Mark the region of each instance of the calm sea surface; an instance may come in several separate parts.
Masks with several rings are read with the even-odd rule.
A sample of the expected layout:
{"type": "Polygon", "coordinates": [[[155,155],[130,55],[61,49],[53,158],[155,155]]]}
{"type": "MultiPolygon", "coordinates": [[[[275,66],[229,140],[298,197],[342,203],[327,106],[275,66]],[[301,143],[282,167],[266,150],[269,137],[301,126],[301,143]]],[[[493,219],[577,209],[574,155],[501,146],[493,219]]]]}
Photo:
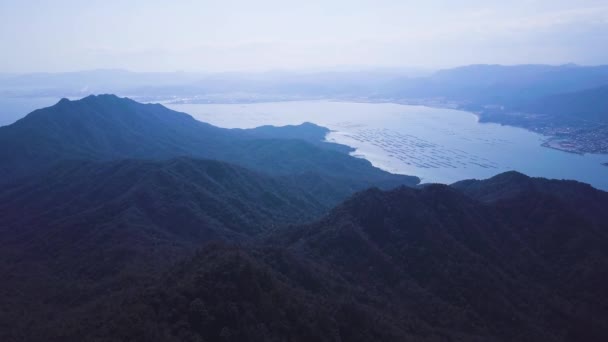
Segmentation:
{"type": "Polygon", "coordinates": [[[600,165],[608,161],[608,155],[579,155],[559,151],[539,146],[545,140],[542,136],[522,129],[495,124],[479,123],[475,115],[463,111],[393,104],[361,103],[322,101],[286,102],[247,104],[193,104],[167,105],[172,109],[188,113],[202,121],[225,128],[248,128],[264,125],[284,125],[311,122],[330,128],[332,132],[325,139],[355,147],[355,155],[369,160],[376,166],[391,172],[418,176],[425,182],[449,183],[464,179],[489,177],[508,170],[516,170],[532,176],[562,179],[573,179],[592,184],[598,188],[608,190],[608,167],[600,165]]]}

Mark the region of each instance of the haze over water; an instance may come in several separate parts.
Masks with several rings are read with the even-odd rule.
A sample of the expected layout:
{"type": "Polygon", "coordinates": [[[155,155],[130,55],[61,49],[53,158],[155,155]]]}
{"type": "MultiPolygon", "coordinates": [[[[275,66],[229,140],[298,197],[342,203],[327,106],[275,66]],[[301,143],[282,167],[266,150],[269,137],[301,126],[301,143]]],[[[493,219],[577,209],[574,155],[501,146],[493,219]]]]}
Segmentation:
{"type": "Polygon", "coordinates": [[[202,121],[226,128],[249,128],[264,125],[284,125],[311,122],[333,130],[326,139],[356,148],[354,154],[367,159],[376,166],[391,172],[418,176],[425,182],[451,183],[462,179],[486,178],[508,170],[515,170],[534,176],[561,179],[572,179],[591,184],[598,188],[608,190],[608,167],[600,165],[608,160],[608,155],[579,155],[541,147],[545,137],[523,129],[495,124],[479,123],[475,114],[456,110],[383,103],[362,103],[319,101],[296,101],[286,102],[246,104],[171,104],[169,108],[187,113],[202,121]]]}

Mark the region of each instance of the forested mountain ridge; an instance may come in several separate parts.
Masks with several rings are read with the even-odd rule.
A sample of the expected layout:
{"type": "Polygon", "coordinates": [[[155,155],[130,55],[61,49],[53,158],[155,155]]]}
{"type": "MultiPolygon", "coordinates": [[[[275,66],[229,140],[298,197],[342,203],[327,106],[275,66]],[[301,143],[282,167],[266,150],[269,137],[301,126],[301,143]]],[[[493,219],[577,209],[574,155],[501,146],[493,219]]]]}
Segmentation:
{"type": "Polygon", "coordinates": [[[176,261],[189,255],[198,247],[211,241],[231,241],[237,243],[248,243],[267,232],[285,225],[308,222],[322,215],[350,194],[353,189],[339,184],[325,184],[326,180],[313,175],[274,177],[223,162],[182,157],[174,159],[155,161],[130,159],[104,162],[86,161],[63,161],[40,175],[0,187],[0,274],[4,275],[0,289],[0,302],[5,316],[0,315],[0,324],[5,332],[18,330],[32,320],[45,320],[44,316],[53,312],[60,320],[65,311],[78,308],[82,305],[104,299],[104,292],[114,295],[129,291],[156,276],[176,261]],[[28,311],[27,317],[20,321],[16,315],[22,310],[28,311]]]}
{"type": "Polygon", "coordinates": [[[262,241],[240,246],[217,244],[204,246],[196,255],[181,262],[148,286],[144,286],[128,295],[68,315],[61,328],[52,325],[38,331],[49,340],[68,340],[86,336],[89,340],[150,341],[214,340],[235,341],[339,341],[402,340],[427,341],[602,341],[608,334],[608,306],[606,288],[608,264],[608,225],[603,212],[582,211],[586,204],[599,207],[608,205],[608,194],[581,183],[530,178],[519,173],[509,172],[484,181],[459,182],[453,186],[429,185],[417,189],[404,187],[387,191],[372,189],[358,193],[316,222],[276,229],[262,241]],[[98,317],[93,323],[84,322],[83,317],[98,317]]]}

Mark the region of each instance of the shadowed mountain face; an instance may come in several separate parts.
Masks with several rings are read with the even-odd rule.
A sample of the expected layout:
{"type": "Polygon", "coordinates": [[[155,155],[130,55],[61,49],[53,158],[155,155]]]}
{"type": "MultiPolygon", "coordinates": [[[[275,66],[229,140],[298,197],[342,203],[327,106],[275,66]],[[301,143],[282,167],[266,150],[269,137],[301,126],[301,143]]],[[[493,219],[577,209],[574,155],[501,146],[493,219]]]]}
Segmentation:
{"type": "Polygon", "coordinates": [[[93,340],[166,341],[197,340],[256,341],[341,341],[402,340],[437,341],[603,341],[608,335],[608,286],[608,225],[604,213],[592,208],[608,206],[608,194],[577,182],[538,180],[511,171],[488,180],[459,182],[453,186],[431,185],[418,189],[404,187],[389,191],[372,189],[358,193],[317,222],[277,229],[263,240],[239,247],[216,245],[203,247],[197,254],[174,267],[148,287],[144,286],[96,305],[83,301],[77,310],[67,310],[60,325],[53,323],[31,331],[30,339],[63,340],[77,340],[83,336],[93,340]]]}
{"type": "Polygon", "coordinates": [[[589,185],[575,181],[562,181],[528,177],[520,173],[511,171],[501,174],[489,179],[480,181],[476,180],[466,180],[452,184],[453,187],[480,201],[498,206],[503,210],[511,209],[519,214],[528,212],[536,215],[543,219],[549,218],[539,213],[534,213],[535,207],[529,204],[534,201],[539,204],[543,204],[548,201],[554,202],[552,206],[556,212],[569,212],[578,214],[581,220],[599,224],[608,222],[608,212],[602,208],[608,199],[606,192],[597,190],[589,185]]]}
{"type": "MultiPolygon", "coordinates": [[[[66,226],[73,217],[76,224],[87,220],[87,216],[94,217],[95,224],[104,224],[123,214],[129,213],[146,219],[148,224],[155,222],[166,227],[167,233],[190,240],[195,237],[188,232],[191,222],[197,225],[205,222],[218,224],[227,229],[207,233],[217,237],[231,237],[236,238],[240,235],[254,235],[273,225],[303,222],[322,214],[332,204],[337,204],[344,194],[312,194],[299,186],[296,178],[274,178],[230,164],[214,161],[192,159],[184,157],[165,161],[126,160],[109,162],[70,161],[61,163],[47,172],[44,177],[36,177],[23,182],[1,188],[0,223],[2,227],[15,227],[66,226]]],[[[203,230],[191,228],[193,234],[203,234],[203,230]]]]}
{"type": "Polygon", "coordinates": [[[431,326],[434,333],[442,331],[465,340],[581,340],[600,340],[608,334],[606,284],[608,265],[608,225],[603,212],[590,213],[580,210],[587,204],[591,206],[608,206],[608,194],[577,183],[533,179],[511,172],[483,182],[470,182],[480,193],[494,193],[492,203],[485,203],[447,186],[433,185],[420,190],[403,188],[387,192],[372,190],[358,194],[317,223],[284,234],[281,243],[333,269],[350,283],[365,288],[366,293],[361,300],[377,300],[379,308],[393,317],[399,317],[400,326],[431,326]]]}
{"type": "Polygon", "coordinates": [[[219,161],[197,160],[183,157],[164,161],[125,160],[108,162],[68,161],[60,163],[46,172],[43,176],[0,187],[0,272],[5,275],[0,298],[5,309],[18,302],[21,309],[32,303],[38,309],[59,312],[64,306],[65,295],[70,293],[73,305],[105,288],[125,290],[132,286],[126,279],[148,279],[175,261],[190,254],[198,246],[209,241],[247,242],[281,226],[311,221],[325,213],[348,195],[350,190],[335,186],[323,186],[323,181],[310,175],[273,177],[219,161]],[[47,304],[35,304],[38,300],[47,304]],[[50,284],[58,285],[43,289],[50,284]]]}
{"type": "Polygon", "coordinates": [[[34,111],[24,118],[9,126],[0,127],[0,178],[5,182],[37,172],[48,167],[57,161],[66,159],[107,160],[130,158],[155,159],[167,159],[184,156],[227,161],[260,171],[277,175],[311,172],[324,176],[339,178],[350,181],[351,185],[358,190],[371,185],[382,185],[393,186],[401,184],[414,185],[420,180],[415,177],[393,175],[373,167],[368,161],[349,156],[347,147],[322,142],[327,129],[310,124],[297,127],[273,128],[265,127],[249,130],[236,130],[224,129],[197,121],[187,114],[176,112],[157,104],[144,104],[111,95],[88,96],[78,101],[62,100],[54,106],[34,111]]]}

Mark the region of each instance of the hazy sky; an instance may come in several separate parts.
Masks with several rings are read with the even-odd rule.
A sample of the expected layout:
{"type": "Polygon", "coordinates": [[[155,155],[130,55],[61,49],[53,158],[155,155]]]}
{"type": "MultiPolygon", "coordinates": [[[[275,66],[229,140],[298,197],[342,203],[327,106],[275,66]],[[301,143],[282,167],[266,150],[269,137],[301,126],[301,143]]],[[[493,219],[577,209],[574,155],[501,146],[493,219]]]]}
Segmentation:
{"type": "Polygon", "coordinates": [[[438,67],[477,63],[552,63],[608,64],[608,0],[503,0],[499,1],[381,0],[370,1],[342,0],[271,1],[261,0],[182,1],[132,0],[76,1],[64,0],[42,1],[18,0],[0,0],[0,72],[65,71],[101,68],[120,68],[141,71],[205,71],[294,69],[342,66],[407,66],[438,67]]]}

